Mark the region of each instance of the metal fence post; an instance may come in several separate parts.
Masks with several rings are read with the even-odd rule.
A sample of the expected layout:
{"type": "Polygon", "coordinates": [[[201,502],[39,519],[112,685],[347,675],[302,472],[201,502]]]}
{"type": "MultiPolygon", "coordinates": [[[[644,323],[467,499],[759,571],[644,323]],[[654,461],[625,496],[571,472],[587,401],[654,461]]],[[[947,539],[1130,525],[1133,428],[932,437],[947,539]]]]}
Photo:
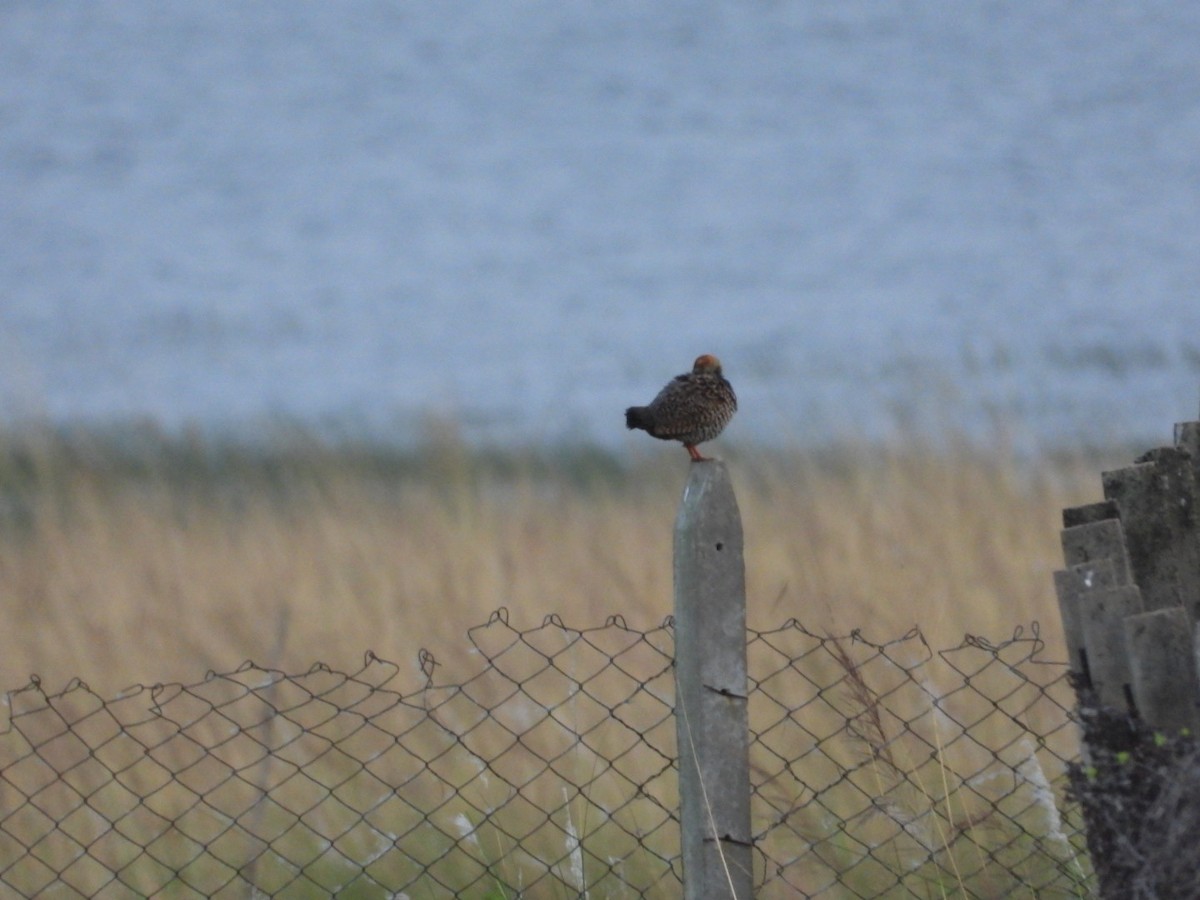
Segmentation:
{"type": "Polygon", "coordinates": [[[745,590],[742,526],[736,500],[725,465],[716,459],[692,463],[676,520],[674,538],[676,710],[679,762],[680,820],[685,900],[751,899],[753,890],[748,743],[745,590]]]}

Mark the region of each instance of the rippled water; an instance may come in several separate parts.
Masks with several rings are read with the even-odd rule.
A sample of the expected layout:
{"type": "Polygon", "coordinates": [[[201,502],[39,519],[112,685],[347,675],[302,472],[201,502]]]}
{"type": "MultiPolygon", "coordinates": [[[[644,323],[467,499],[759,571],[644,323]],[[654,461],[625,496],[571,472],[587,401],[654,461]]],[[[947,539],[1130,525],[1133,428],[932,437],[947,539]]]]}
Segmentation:
{"type": "Polygon", "coordinates": [[[843,432],[879,435],[899,427],[1010,421],[1040,440],[1169,439],[1171,423],[1200,413],[1200,65],[1200,6],[1170,2],[1018,3],[728,2],[323,3],[268,0],[251,4],[16,0],[0,15],[0,412],[98,423],[137,417],[248,433],[271,416],[407,441],[427,415],[455,417],[471,439],[623,441],[622,407],[645,400],[701,351],[720,354],[743,402],[727,440],[818,441],[843,432]]]}

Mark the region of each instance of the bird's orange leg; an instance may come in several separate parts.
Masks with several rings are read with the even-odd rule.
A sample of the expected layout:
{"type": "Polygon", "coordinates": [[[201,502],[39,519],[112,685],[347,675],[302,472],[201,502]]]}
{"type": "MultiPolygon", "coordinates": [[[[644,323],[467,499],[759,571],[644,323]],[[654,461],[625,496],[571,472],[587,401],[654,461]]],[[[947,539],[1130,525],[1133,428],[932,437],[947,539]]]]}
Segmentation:
{"type": "Polygon", "coordinates": [[[696,446],[687,444],[684,445],[693,461],[706,461],[706,458],[701,455],[696,446]]]}

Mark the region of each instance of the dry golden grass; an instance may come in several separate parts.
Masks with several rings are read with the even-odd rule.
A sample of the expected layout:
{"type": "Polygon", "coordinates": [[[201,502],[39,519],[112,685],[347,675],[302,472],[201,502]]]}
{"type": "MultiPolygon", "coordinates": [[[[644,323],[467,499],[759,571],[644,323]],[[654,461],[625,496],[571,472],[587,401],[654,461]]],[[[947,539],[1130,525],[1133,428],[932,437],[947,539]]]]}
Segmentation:
{"type": "MultiPolygon", "coordinates": [[[[104,695],[132,683],[198,679],[208,669],[228,670],[246,659],[295,672],[319,660],[341,669],[355,668],[366,649],[412,665],[416,685],[416,650],[424,646],[449,663],[463,650],[465,630],[502,605],[518,625],[533,625],[552,612],[580,628],[619,613],[635,628],[659,623],[671,610],[671,531],[687,464],[683,454],[662,446],[624,466],[597,452],[475,455],[450,438],[408,456],[325,446],[300,437],[266,452],[147,437],[73,438],[27,436],[0,441],[0,688],[19,687],[35,672],[51,690],[78,676],[104,695]]],[[[1039,621],[1052,658],[1063,658],[1051,573],[1061,565],[1058,531],[1062,507],[1099,498],[1099,472],[1121,460],[1084,453],[1018,464],[1001,451],[982,453],[953,440],[923,447],[916,441],[894,448],[843,447],[817,452],[727,455],[744,522],[750,624],[769,628],[795,615],[813,630],[862,630],[873,640],[889,639],[919,624],[935,647],[954,644],[968,631],[1001,640],[1018,625],[1039,621]]]]}
{"type": "MultiPolygon", "coordinates": [[[[479,670],[464,633],[501,605],[519,630],[557,612],[569,626],[588,627],[618,613],[633,627],[655,626],[671,611],[671,531],[688,463],[678,450],[655,447],[624,466],[599,452],[473,453],[449,437],[410,454],[325,445],[297,435],[261,451],[131,433],[122,436],[0,438],[0,689],[20,687],[35,671],[51,691],[78,675],[103,697],[135,682],[198,681],[206,669],[230,670],[247,658],[295,673],[319,659],[340,670],[355,670],[367,648],[409,669],[390,689],[413,691],[421,685],[416,649],[429,647],[443,664],[438,682],[454,682],[479,670]]],[[[757,652],[805,657],[804,672],[776,666],[751,712],[762,846],[791,867],[763,896],[790,896],[800,883],[816,894],[835,881],[866,895],[896,888],[1001,896],[1018,885],[1085,884],[1072,829],[1062,830],[1053,791],[1074,734],[1061,734],[1061,706],[1031,704],[1039,685],[1000,666],[970,680],[937,655],[914,676],[918,640],[887,651],[849,640],[812,655],[813,636],[787,628],[757,652]]],[[[954,645],[968,632],[999,640],[1037,619],[1051,659],[1063,659],[1051,574],[1060,564],[1060,509],[1098,497],[1101,472],[1126,454],[1061,456],[1027,463],[953,442],[728,456],[744,520],[750,624],[770,629],[795,616],[817,633],[862,630],[867,638],[885,642],[919,624],[934,647],[954,645]]],[[[673,731],[663,701],[623,707],[620,722],[608,712],[632,688],[626,670],[593,665],[601,647],[575,648],[557,668],[544,666],[564,636],[553,628],[521,645],[453,703],[435,704],[436,730],[414,731],[422,707],[397,706],[377,732],[346,731],[386,777],[341,785],[337,800],[304,816],[319,835],[353,825],[363,844],[341,839],[347,873],[308,876],[347,879],[379,849],[369,824],[342,822],[346,808],[375,809],[374,791],[403,782],[405,800],[379,810],[412,850],[442,859],[456,839],[461,851],[438,864],[470,871],[485,863],[517,884],[550,870],[571,885],[579,839],[594,857],[651,866],[633,881],[656,883],[674,831],[657,829],[675,803],[669,778],[627,804],[622,793],[646,753],[661,768],[660,751],[629,743],[628,722],[673,731]],[[577,767],[578,796],[564,788],[563,766],[577,767]],[[600,737],[601,722],[618,723],[611,749],[600,737]],[[441,777],[464,786],[450,806],[441,777]],[[407,766],[418,764],[429,783],[409,780],[407,766]],[[589,678],[587,691],[573,690],[574,676],[589,678]],[[398,827],[415,815],[421,832],[398,827]],[[636,848],[666,842],[647,857],[636,848]]],[[[146,792],[171,824],[191,815],[205,770],[191,770],[196,740],[208,741],[209,754],[266,785],[306,752],[277,733],[283,751],[255,768],[263,734],[229,741],[236,706],[222,701],[210,717],[188,726],[175,786],[146,792]]],[[[113,742],[107,717],[66,716],[81,723],[63,735],[58,713],[93,697],[80,691],[58,700],[41,736],[36,712],[23,717],[19,737],[33,739],[39,765],[108,783],[111,770],[132,785],[142,745],[113,742]],[[80,741],[95,737],[91,769],[76,771],[80,741]]],[[[192,884],[221,886],[254,844],[238,831],[195,862],[188,819],[167,837],[120,833],[176,853],[192,884]]],[[[276,785],[271,796],[280,804],[358,771],[319,740],[302,778],[276,785]]],[[[303,726],[306,685],[286,683],[267,699],[289,709],[271,728],[303,726]]],[[[243,698],[239,679],[258,686],[261,672],[200,685],[197,694],[243,698]]],[[[61,845],[64,867],[77,857],[73,824],[39,845],[39,860],[61,845]]],[[[6,780],[9,802],[41,789],[43,769],[6,780]]],[[[272,844],[280,857],[306,856],[305,831],[272,844]]],[[[258,885],[280,877],[269,854],[249,875],[258,885]]],[[[512,634],[499,626],[475,638],[507,647],[512,634]]],[[[323,726],[334,698],[323,695],[311,712],[323,726]]],[[[157,780],[172,752],[160,747],[149,777],[157,780]]],[[[273,833],[277,823],[258,817],[241,825],[273,833]]],[[[260,702],[249,697],[248,720],[259,722],[260,702]]],[[[12,828],[36,831],[37,824],[10,816],[12,828]]],[[[78,805],[65,791],[64,822],[78,805]]],[[[399,868],[387,880],[407,884],[399,868]]]]}

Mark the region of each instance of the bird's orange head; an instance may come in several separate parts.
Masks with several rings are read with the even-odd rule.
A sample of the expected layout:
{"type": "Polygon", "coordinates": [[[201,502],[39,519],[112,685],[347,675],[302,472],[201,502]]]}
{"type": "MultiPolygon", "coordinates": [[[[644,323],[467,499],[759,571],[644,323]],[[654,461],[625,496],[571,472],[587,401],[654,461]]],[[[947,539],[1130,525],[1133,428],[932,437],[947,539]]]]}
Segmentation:
{"type": "Polygon", "coordinates": [[[719,360],[716,356],[709,354],[705,354],[696,358],[693,367],[693,374],[721,374],[721,364],[719,360]]]}

